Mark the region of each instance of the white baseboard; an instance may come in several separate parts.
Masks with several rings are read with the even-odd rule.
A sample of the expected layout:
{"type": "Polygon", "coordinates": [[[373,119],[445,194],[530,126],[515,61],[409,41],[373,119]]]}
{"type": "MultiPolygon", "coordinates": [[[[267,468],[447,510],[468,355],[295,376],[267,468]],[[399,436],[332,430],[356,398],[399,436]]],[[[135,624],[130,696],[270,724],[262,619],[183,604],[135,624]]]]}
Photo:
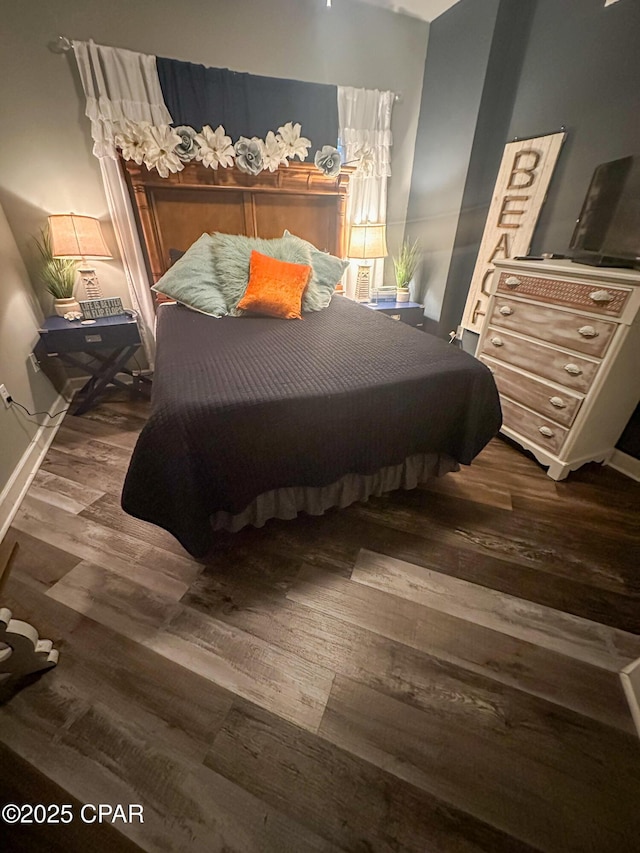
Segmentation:
{"type": "Polygon", "coordinates": [[[610,459],[606,464],[621,473],[640,483],[640,459],[637,459],[619,450],[615,449],[610,459]]]}
{"type": "MultiPolygon", "coordinates": [[[[48,422],[41,425],[36,432],[5,487],[0,494],[0,542],[3,540],[24,497],[48,450],[63,419],[61,415],[54,423],[48,422]]],[[[64,395],[69,389],[68,382],[62,393],[58,396],[49,409],[49,415],[63,409],[68,402],[64,395]]]]}
{"type": "Polygon", "coordinates": [[[640,659],[638,659],[626,667],[620,672],[620,677],[626,697],[630,707],[632,715],[639,736],[640,738],[640,659]]]}

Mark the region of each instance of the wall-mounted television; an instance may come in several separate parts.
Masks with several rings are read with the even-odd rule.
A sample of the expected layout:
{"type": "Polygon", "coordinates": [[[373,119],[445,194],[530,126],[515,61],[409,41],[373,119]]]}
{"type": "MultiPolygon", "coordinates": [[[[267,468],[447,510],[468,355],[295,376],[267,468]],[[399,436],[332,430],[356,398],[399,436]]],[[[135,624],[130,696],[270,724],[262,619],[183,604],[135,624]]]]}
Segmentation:
{"type": "Polygon", "coordinates": [[[593,175],[570,243],[571,257],[574,262],[597,266],[626,267],[640,267],[640,156],[630,156],[599,165],[593,175]]]}

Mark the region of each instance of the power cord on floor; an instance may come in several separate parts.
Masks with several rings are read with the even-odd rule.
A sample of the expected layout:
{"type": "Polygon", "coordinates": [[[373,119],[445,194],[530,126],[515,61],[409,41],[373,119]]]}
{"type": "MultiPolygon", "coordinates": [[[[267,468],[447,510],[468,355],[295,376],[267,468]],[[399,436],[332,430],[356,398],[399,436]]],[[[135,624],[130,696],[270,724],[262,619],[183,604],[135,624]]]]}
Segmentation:
{"type": "Polygon", "coordinates": [[[69,406],[53,414],[45,411],[36,412],[32,412],[22,404],[15,400],[11,396],[7,396],[7,403],[13,406],[16,406],[23,410],[29,417],[34,417],[42,415],[50,419],[54,419],[60,415],[64,414],[69,410],[69,406]]]}

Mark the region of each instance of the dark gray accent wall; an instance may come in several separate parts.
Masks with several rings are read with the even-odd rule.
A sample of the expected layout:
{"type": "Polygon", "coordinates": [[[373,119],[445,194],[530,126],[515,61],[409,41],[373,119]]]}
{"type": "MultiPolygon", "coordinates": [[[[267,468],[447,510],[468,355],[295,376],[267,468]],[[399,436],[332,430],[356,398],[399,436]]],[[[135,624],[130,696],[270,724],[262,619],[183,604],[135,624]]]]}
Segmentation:
{"type": "Polygon", "coordinates": [[[419,274],[419,291],[415,294],[425,305],[425,314],[430,328],[438,321],[446,285],[484,88],[484,84],[500,0],[462,0],[432,23],[430,28],[405,234],[410,239],[420,239],[423,251],[423,261],[419,274]]]}
{"type": "Polygon", "coordinates": [[[568,133],[533,240],[532,252],[566,252],[594,168],[600,163],[631,154],[640,154],[640,3],[635,0],[621,0],[605,9],[603,0],[538,0],[525,54],[508,135],[522,137],[555,130],[565,124],[568,133]]]}
{"type": "Polygon", "coordinates": [[[406,235],[421,238],[425,251],[425,268],[420,282],[428,316],[439,321],[439,326],[430,327],[444,335],[460,321],[504,145],[509,140],[554,132],[565,126],[567,135],[532,242],[532,252],[566,252],[592,172],[599,163],[640,151],[640,51],[637,44],[640,27],[640,1],[622,0],[606,8],[603,0],[463,0],[431,24],[406,235]],[[464,175],[464,188],[450,179],[452,175],[464,175]]]}
{"type": "MultiPolygon", "coordinates": [[[[594,168],[601,163],[632,154],[640,154],[640,50],[637,45],[640,34],[640,3],[635,0],[622,0],[606,8],[601,0],[538,0],[525,55],[509,130],[509,137],[533,135],[565,124],[568,134],[534,236],[532,252],[566,252],[594,168]]],[[[640,406],[631,419],[618,445],[621,450],[640,459],[640,406]]]]}
{"type": "Polygon", "coordinates": [[[509,128],[528,36],[537,0],[501,0],[497,14],[478,117],[451,262],[440,317],[439,332],[443,337],[452,329],[456,329],[463,312],[481,241],[505,142],[509,139],[509,128]]]}
{"type": "MultiPolygon", "coordinates": [[[[502,0],[499,10],[488,9],[492,21],[491,50],[483,77],[483,92],[476,115],[472,148],[467,162],[457,165],[467,173],[442,301],[439,327],[430,327],[444,335],[460,321],[504,144],[509,140],[554,132],[564,126],[568,132],[532,242],[532,253],[566,252],[593,171],[599,163],[640,152],[640,1],[622,0],[606,8],[603,0],[502,0]]],[[[432,217],[445,210],[450,198],[426,198],[430,177],[422,175],[416,180],[415,170],[426,167],[438,169],[438,164],[462,153],[459,145],[437,158],[432,152],[438,138],[430,137],[430,120],[446,114],[446,81],[438,103],[428,76],[447,64],[449,54],[456,63],[467,49],[485,4],[460,3],[431,26],[418,140],[426,149],[416,154],[409,211],[428,211],[432,217]],[[457,9],[458,34],[448,25],[457,9]],[[441,114],[429,108],[440,103],[441,114]]],[[[619,446],[626,452],[640,457],[640,410],[635,412],[619,446]]],[[[469,90],[475,93],[480,65],[476,54],[459,66],[467,73],[469,90]]],[[[468,114],[468,98],[462,97],[454,108],[468,114]]],[[[488,42],[484,29],[479,36],[483,52],[488,42]]],[[[407,233],[419,230],[412,221],[407,233]]],[[[466,87],[459,81],[456,92],[466,87]]],[[[427,232],[428,218],[421,230],[427,232]]]]}

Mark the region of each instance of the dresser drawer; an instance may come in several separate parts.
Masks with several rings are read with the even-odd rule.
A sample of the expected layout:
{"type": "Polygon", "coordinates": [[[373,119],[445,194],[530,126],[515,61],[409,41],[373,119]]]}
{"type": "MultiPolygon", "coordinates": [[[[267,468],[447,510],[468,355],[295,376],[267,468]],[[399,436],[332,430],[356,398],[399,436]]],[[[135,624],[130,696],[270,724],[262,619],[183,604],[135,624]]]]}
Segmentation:
{"type": "Polygon", "coordinates": [[[500,399],[502,408],[503,420],[504,425],[525,438],[555,454],[559,453],[568,433],[567,429],[553,422],[534,412],[529,411],[518,404],[501,395],[500,399]]]}
{"type": "Polygon", "coordinates": [[[497,362],[481,357],[492,372],[500,394],[518,402],[553,420],[557,423],[567,427],[571,427],[584,398],[566,389],[561,390],[541,380],[521,374],[497,362]]]}
{"type": "MultiPolygon", "coordinates": [[[[496,297],[489,323],[494,326],[498,326],[593,356],[603,357],[616,330],[618,324],[592,317],[575,314],[553,308],[534,305],[502,297],[496,297]]],[[[500,346],[495,340],[497,336],[492,332],[488,340],[495,345],[500,346]]]]}
{"type": "Polygon", "coordinates": [[[550,346],[520,338],[503,330],[489,327],[483,346],[479,356],[488,356],[518,367],[574,390],[585,392],[590,388],[600,363],[591,361],[576,354],[570,354],[558,350],[550,346]],[[490,339],[497,337],[501,344],[497,347],[490,339]]]}
{"type": "Polygon", "coordinates": [[[546,277],[539,277],[504,271],[499,276],[497,288],[499,294],[513,293],[521,297],[591,312],[603,315],[617,317],[621,316],[631,292],[629,289],[613,286],[603,286],[546,277]]]}

